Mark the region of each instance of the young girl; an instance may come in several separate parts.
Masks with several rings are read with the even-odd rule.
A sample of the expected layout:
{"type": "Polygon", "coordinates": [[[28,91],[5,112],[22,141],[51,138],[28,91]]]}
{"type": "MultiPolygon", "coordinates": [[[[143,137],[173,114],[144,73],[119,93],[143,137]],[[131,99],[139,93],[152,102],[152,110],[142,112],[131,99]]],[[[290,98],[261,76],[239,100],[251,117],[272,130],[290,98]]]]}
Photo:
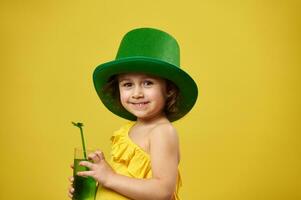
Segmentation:
{"type": "MultiPolygon", "coordinates": [[[[121,43],[115,60],[102,64],[95,69],[93,76],[94,85],[98,95],[105,106],[115,114],[130,121],[113,134],[111,139],[112,143],[111,159],[107,161],[101,151],[96,151],[88,156],[92,161],[82,161],[80,165],[88,167],[90,171],[79,172],[78,176],[93,177],[100,185],[96,195],[96,200],[110,200],[133,199],[145,200],[152,199],[157,200],[164,199],[169,200],[173,199],[178,200],[178,190],[181,185],[181,180],[178,168],[180,157],[178,135],[171,122],[180,119],[191,110],[197,98],[197,86],[191,77],[179,67],[179,47],[176,40],[165,32],[151,28],[139,28],[128,32],[124,37],[121,43]]],[[[72,197],[73,190],[72,185],[69,189],[69,196],[72,197]]],[[[73,176],[69,181],[73,182],[73,176]]]]}

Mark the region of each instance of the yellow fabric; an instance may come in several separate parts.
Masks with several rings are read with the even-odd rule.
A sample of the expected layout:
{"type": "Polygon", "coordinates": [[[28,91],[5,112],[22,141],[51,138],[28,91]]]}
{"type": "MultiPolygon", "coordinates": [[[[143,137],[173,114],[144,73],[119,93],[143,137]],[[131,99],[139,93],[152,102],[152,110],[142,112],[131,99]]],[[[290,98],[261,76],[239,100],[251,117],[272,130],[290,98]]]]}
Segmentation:
{"type": "MultiPolygon", "coordinates": [[[[119,174],[134,178],[147,179],[152,177],[151,163],[149,154],[147,153],[141,148],[137,145],[129,138],[128,133],[130,129],[134,124],[136,122],[130,122],[125,125],[115,132],[111,138],[112,144],[111,157],[110,164],[115,171],[119,174]]],[[[97,191],[96,200],[127,200],[130,199],[106,188],[100,186],[97,191]]],[[[178,194],[178,190],[181,185],[180,173],[179,172],[176,191],[174,195],[174,200],[179,200],[178,194]]]]}

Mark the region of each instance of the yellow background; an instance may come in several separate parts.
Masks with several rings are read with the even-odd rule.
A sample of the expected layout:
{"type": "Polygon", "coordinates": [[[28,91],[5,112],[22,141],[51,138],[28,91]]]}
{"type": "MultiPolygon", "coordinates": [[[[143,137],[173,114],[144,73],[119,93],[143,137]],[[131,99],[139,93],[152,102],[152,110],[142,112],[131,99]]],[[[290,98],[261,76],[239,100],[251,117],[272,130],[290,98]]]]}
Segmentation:
{"type": "Polygon", "coordinates": [[[114,59],[120,40],[124,34],[132,28],[149,26],[165,30],[176,37],[181,47],[181,65],[197,81],[199,88],[199,97],[195,108],[183,119],[175,123],[180,136],[182,158],[180,166],[184,183],[180,193],[184,200],[202,199],[207,200],[294,200],[301,199],[300,74],[300,1],[238,1],[234,0],[222,1],[193,1],[93,0],[87,1],[47,0],[41,1],[1,0],[0,5],[0,70],[1,103],[0,148],[1,168],[0,199],[67,199],[68,176],[72,175],[69,166],[73,159],[73,148],[80,145],[79,131],[71,125],[71,121],[83,121],[88,145],[93,148],[99,147],[108,155],[110,145],[109,140],[111,133],[125,122],[107,111],[98,99],[92,83],[92,72],[98,64],[114,59]]]}

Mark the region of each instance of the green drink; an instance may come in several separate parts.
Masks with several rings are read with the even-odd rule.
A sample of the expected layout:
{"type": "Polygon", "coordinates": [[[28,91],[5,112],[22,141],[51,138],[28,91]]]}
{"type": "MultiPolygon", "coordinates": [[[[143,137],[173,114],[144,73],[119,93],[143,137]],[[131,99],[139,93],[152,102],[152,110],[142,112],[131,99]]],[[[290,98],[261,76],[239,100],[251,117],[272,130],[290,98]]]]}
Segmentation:
{"type": "Polygon", "coordinates": [[[73,185],[74,191],[72,200],[94,200],[97,189],[97,185],[95,180],[91,177],[85,177],[77,176],[77,172],[81,171],[85,171],[90,170],[86,167],[82,166],[79,165],[79,162],[87,160],[81,157],[83,157],[83,150],[76,148],[75,150],[74,165],[74,169],[73,173],[74,179],[73,185]]]}

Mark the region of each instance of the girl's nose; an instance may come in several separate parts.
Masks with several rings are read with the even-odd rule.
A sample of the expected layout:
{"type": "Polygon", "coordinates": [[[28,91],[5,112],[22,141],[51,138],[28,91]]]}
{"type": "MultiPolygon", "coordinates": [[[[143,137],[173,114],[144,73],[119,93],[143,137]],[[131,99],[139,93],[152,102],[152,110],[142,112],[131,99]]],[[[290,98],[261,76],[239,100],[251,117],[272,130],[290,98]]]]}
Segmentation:
{"type": "Polygon", "coordinates": [[[144,96],[143,93],[142,89],[139,87],[135,87],[135,88],[132,95],[133,98],[142,98],[144,96]]]}

